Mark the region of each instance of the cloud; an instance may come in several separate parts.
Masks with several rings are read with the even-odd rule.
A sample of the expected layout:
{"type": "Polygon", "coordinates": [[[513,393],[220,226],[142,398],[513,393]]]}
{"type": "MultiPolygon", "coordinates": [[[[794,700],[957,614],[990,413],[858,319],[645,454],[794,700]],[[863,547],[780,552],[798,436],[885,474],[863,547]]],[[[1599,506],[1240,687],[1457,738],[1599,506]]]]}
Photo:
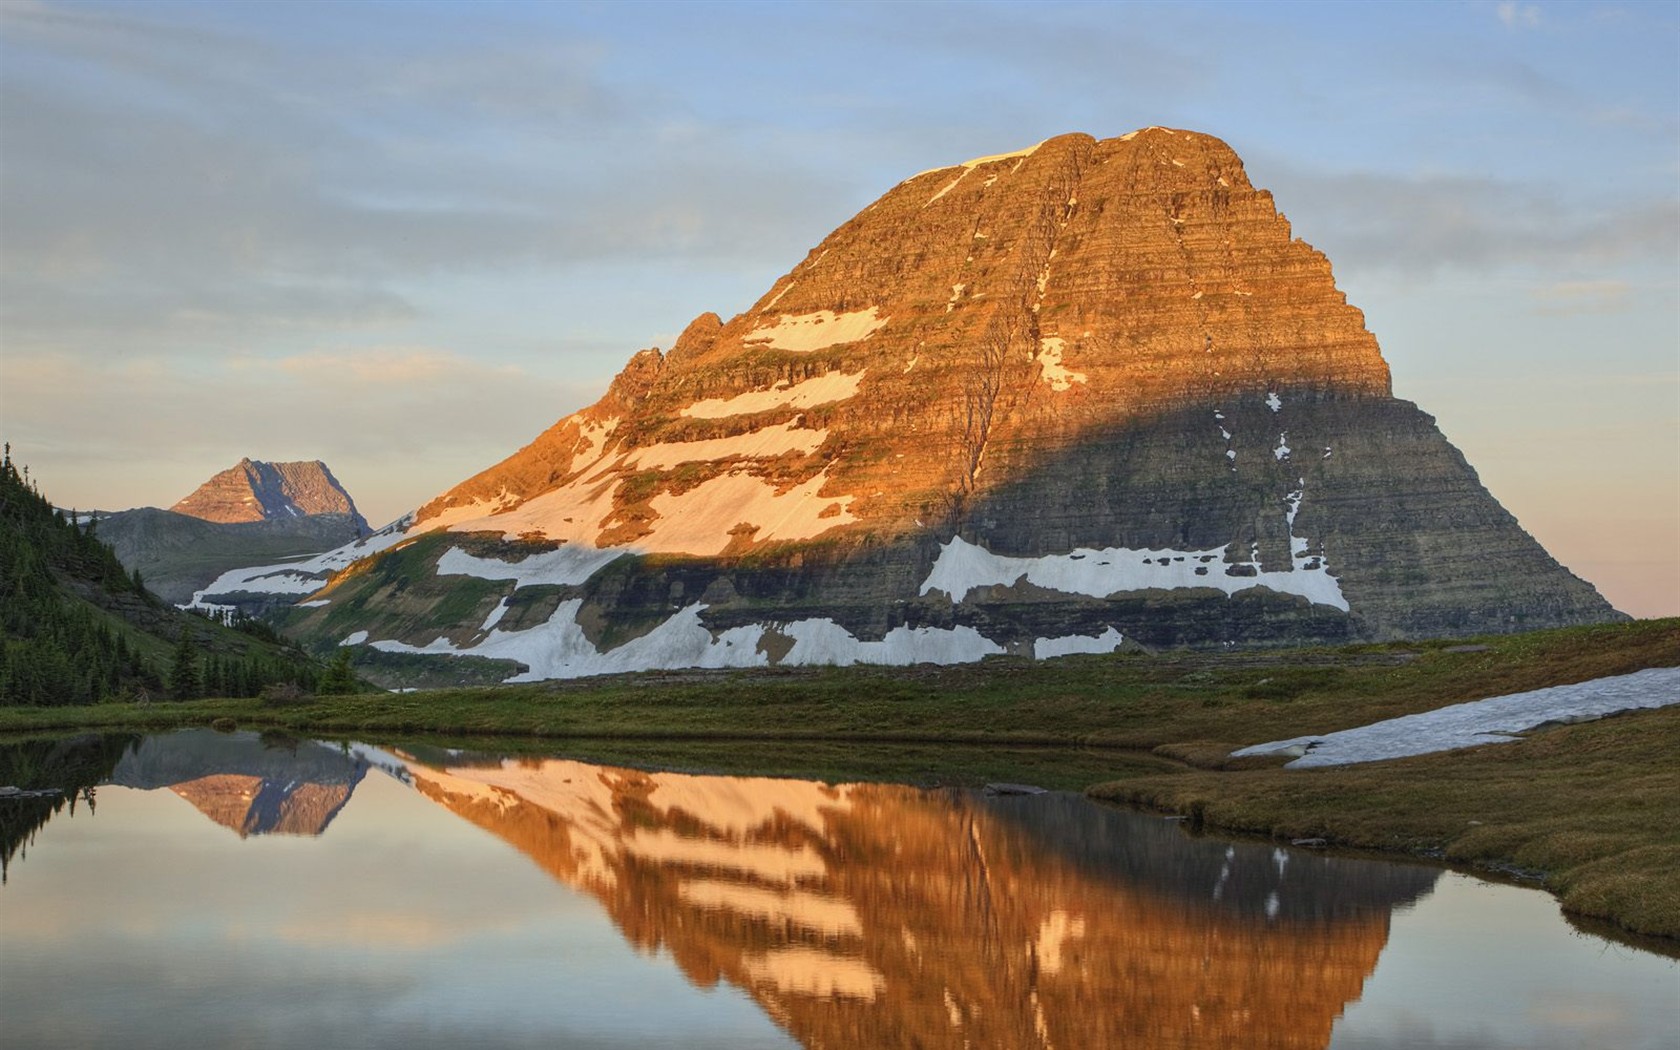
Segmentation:
{"type": "Polygon", "coordinates": [[[1496,7],[1496,14],[1501,23],[1508,28],[1515,29],[1519,28],[1530,29],[1537,28],[1542,24],[1542,14],[1536,5],[1519,3],[1514,0],[1501,0],[1496,7]]]}
{"type": "Polygon", "coordinates": [[[404,39],[401,25],[340,9],[340,44],[174,23],[96,8],[9,8],[0,60],[0,133],[7,145],[4,189],[0,194],[0,291],[10,344],[18,349],[216,353],[269,336],[367,327],[397,332],[421,315],[404,287],[436,278],[540,270],[562,275],[621,259],[714,265],[795,251],[788,239],[844,190],[844,179],[791,150],[744,162],[753,132],[686,118],[680,101],[609,81],[603,45],[576,34],[530,38],[487,20],[467,20],[421,39],[404,39]]]}
{"type": "Polygon", "coordinates": [[[1560,263],[1602,265],[1632,260],[1667,262],[1680,244],[1680,200],[1615,196],[1584,201],[1569,199],[1537,186],[1492,177],[1424,174],[1411,176],[1372,172],[1321,173],[1281,165],[1272,170],[1271,184],[1280,201],[1288,202],[1299,233],[1335,260],[1338,267],[1393,271],[1413,275],[1455,271],[1484,271],[1504,267],[1545,267],[1560,263]]]}
{"type": "Polygon", "coordinates": [[[1556,282],[1533,290],[1532,294],[1539,304],[1537,308],[1541,314],[1564,315],[1623,312],[1631,307],[1634,289],[1631,283],[1621,280],[1601,279],[1556,282]]]}

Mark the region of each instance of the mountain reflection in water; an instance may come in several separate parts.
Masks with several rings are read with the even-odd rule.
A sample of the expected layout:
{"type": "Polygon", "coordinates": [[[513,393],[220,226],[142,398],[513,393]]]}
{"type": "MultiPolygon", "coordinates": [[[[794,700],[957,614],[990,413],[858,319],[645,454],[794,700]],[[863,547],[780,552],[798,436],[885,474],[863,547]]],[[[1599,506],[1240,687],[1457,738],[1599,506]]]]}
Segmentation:
{"type": "Polygon", "coordinates": [[[1428,892],[1439,872],[1190,839],[1168,822],[1098,807],[1077,796],[1002,797],[878,784],[832,786],[802,781],[657,773],[549,759],[435,767],[405,763],[412,784],[426,796],[515,846],[553,876],[598,898],[629,941],[645,949],[666,949],[692,982],[706,988],[723,979],[746,990],[805,1046],[1042,1047],[1324,1047],[1343,1005],[1357,998],[1387,940],[1390,910],[1428,892]]]}
{"type": "Polygon", "coordinates": [[[224,734],[209,730],[189,730],[142,740],[117,763],[109,779],[110,784],[144,790],[168,788],[217,824],[233,829],[241,837],[274,833],[311,836],[320,835],[344,806],[369,767],[366,759],[334,746],[272,735],[224,734]]]}
{"type": "Polygon", "coordinates": [[[242,837],[270,832],[321,835],[372,767],[520,851],[551,877],[598,900],[625,939],[648,954],[663,950],[697,988],[735,985],[806,1047],[1283,1047],[1324,1048],[1343,1009],[1358,997],[1388,939],[1391,911],[1430,892],[1439,871],[1343,859],[1188,837],[1172,822],[1097,806],[1073,794],[995,797],[960,790],[651,772],[566,760],[404,752],[191,731],[100,749],[112,784],[147,790],[167,788],[242,837]]]}

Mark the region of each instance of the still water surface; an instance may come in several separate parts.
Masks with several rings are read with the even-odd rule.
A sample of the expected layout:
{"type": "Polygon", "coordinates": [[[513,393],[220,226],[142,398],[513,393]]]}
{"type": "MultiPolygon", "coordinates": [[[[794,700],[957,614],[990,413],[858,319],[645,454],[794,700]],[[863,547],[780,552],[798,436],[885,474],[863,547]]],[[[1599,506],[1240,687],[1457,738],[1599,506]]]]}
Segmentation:
{"type": "Polygon", "coordinates": [[[77,1046],[749,1048],[1494,1047],[1672,1047],[1680,1024],[1680,964],[1571,930],[1549,896],[1438,870],[1186,836],[1176,824],[1058,794],[995,797],[972,791],[644,771],[568,760],[300,742],[192,731],[147,738],[36,742],[11,757],[11,769],[57,770],[65,787],[100,785],[71,804],[0,802],[0,854],[8,859],[0,900],[0,1046],[77,1046]]]}

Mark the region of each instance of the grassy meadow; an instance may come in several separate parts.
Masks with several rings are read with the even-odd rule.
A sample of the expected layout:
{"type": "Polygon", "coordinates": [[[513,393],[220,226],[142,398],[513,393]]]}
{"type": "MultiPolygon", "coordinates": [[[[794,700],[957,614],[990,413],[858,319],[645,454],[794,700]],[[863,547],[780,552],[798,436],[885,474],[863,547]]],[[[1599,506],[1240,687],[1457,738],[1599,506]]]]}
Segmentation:
{"type": "Polygon", "coordinates": [[[890,779],[962,779],[965,769],[983,767],[1059,788],[1084,785],[1098,798],[1186,813],[1206,827],[1432,857],[1532,876],[1559,895],[1568,911],[1640,933],[1680,937],[1680,707],[1541,731],[1517,743],[1348,767],[1288,772],[1269,759],[1227,763],[1230,750],[1266,740],[1347,728],[1469,700],[1680,663],[1680,618],[1453,641],[1231,652],[1127,653],[1039,662],[999,658],[960,667],[824,668],[659,672],[529,685],[316,697],[285,705],[247,699],[0,710],[0,733],[160,729],[197,725],[373,739],[510,737],[614,761],[751,772],[890,779]],[[871,743],[867,759],[845,745],[871,743]]]}

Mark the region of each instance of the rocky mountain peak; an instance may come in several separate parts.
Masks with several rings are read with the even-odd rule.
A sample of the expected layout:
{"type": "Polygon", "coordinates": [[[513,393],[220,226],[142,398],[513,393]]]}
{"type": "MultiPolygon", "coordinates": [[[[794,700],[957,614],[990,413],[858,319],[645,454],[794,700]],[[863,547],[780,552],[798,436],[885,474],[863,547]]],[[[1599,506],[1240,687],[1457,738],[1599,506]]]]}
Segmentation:
{"type": "Polygon", "coordinates": [[[244,457],[236,465],[213,476],[196,490],[169,509],[175,512],[215,523],[261,522],[322,515],[340,515],[351,519],[361,536],[371,531],[346,490],[323,462],[318,460],[272,463],[244,457]]]}
{"type": "Polygon", "coordinates": [[[333,644],[364,645],[410,662],[474,656],[481,673],[526,680],[659,667],[968,661],[1002,653],[1041,657],[1141,646],[1227,646],[1451,635],[1599,621],[1618,616],[1589,585],[1558,565],[1495,500],[1423,411],[1391,396],[1389,370],[1362,315],[1337,288],[1327,258],[1300,239],[1225,142],[1192,132],[1154,126],[1107,140],[1073,134],[910,176],[830,234],[742,314],[696,318],[669,351],[638,352],[598,403],[557,422],[527,446],[421,507],[386,572],[344,574],[295,616],[299,630],[333,644]]]}
{"type": "Polygon", "coordinates": [[[1107,141],[1077,134],[911,176],[832,233],[747,311],[725,322],[709,312],[692,321],[669,354],[637,353],[598,404],[562,421],[530,446],[421,508],[418,524],[513,514],[520,533],[700,556],[809,538],[850,525],[891,536],[945,520],[989,490],[1107,426],[1225,397],[1388,397],[1390,373],[1362,316],[1336,288],[1327,259],[1293,235],[1268,193],[1252,187],[1235,152],[1211,135],[1150,127],[1107,141]],[[742,506],[742,516],[697,530],[687,506],[721,499],[742,506]],[[546,493],[555,513],[514,510],[546,493]]]}

